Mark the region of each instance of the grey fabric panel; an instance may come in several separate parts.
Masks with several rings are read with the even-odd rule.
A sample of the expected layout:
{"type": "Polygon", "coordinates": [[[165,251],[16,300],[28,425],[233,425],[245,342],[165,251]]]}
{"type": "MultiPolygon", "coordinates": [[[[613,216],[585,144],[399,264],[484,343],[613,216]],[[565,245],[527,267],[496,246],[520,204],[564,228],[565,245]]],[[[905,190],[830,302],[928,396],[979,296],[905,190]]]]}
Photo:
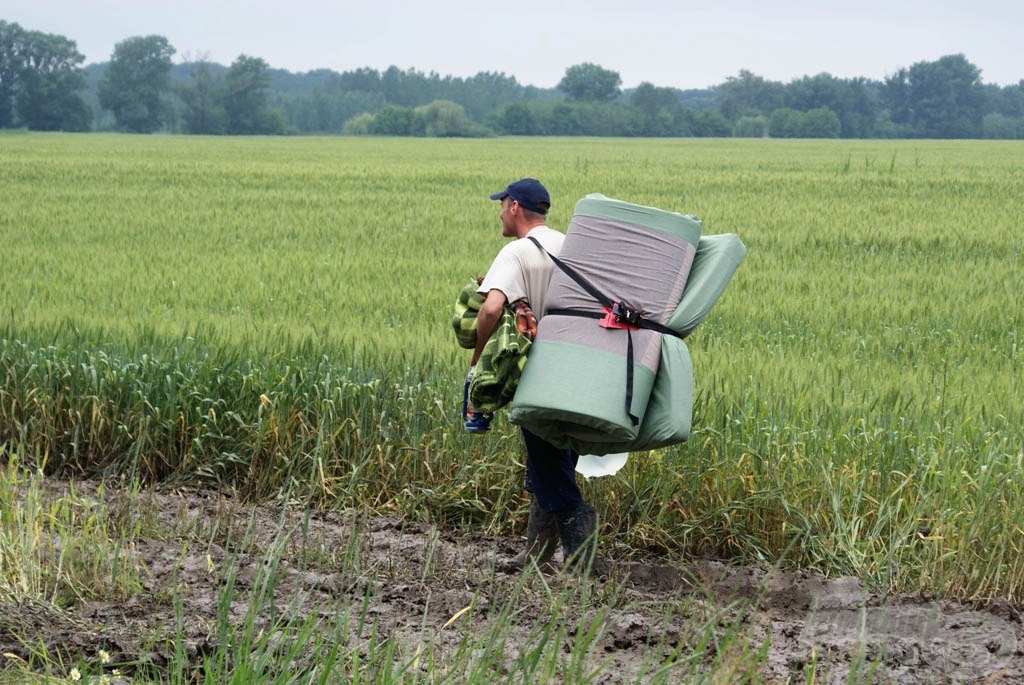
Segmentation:
{"type": "MultiPolygon", "coordinates": [[[[539,321],[537,339],[571,343],[619,355],[623,358],[624,365],[628,347],[627,331],[623,329],[607,329],[599,326],[598,319],[549,314],[539,321]]],[[[634,363],[642,365],[653,372],[657,372],[660,356],[662,334],[650,330],[638,329],[630,332],[634,347],[634,363]]]]}
{"type": "MultiPolygon", "coordinates": [[[[611,299],[643,312],[646,317],[663,324],[672,316],[683,293],[697,247],[681,237],[668,233],[598,217],[578,215],[573,217],[560,256],[563,261],[576,270],[597,289],[611,299]]],[[[625,355],[628,343],[626,330],[601,328],[595,320],[559,317],[545,325],[552,316],[542,318],[538,338],[581,344],[625,355]]],[[[601,304],[562,270],[555,268],[549,285],[548,308],[601,313],[601,304]]],[[[634,361],[653,371],[657,371],[661,351],[660,334],[645,330],[632,331],[634,361]]]]}
{"type": "MultiPolygon", "coordinates": [[[[592,216],[577,215],[572,218],[560,258],[576,270],[610,299],[623,302],[655,321],[665,323],[674,312],[683,292],[696,250],[696,245],[669,233],[592,216]]],[[[589,311],[601,311],[600,305],[569,277],[556,268],[549,286],[549,309],[581,309],[589,311]]]]}

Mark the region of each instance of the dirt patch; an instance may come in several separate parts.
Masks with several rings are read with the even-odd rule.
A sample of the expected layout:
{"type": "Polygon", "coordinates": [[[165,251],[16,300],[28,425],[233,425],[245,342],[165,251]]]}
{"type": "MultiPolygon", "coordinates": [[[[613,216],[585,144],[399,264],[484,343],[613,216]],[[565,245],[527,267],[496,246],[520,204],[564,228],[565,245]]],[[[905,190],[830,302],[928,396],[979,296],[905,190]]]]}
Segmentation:
{"type": "MultiPolygon", "coordinates": [[[[42,603],[4,601],[0,609],[0,653],[28,660],[32,644],[71,659],[105,650],[117,661],[166,664],[173,653],[185,654],[193,664],[217,648],[224,626],[252,622],[255,635],[286,616],[331,618],[354,606],[375,624],[377,638],[389,637],[412,649],[430,635],[431,650],[455,649],[463,631],[485,626],[516,596],[512,635],[526,645],[551,615],[551,590],[577,581],[559,574],[524,578],[496,571],[497,558],[517,552],[523,540],[474,534],[464,535],[393,517],[363,518],[327,511],[306,512],[240,504],[234,499],[204,492],[146,493],[133,498],[108,491],[103,496],[113,516],[143,513],[160,536],[139,536],[128,553],[139,564],[141,589],[125,602],[82,601],[61,609],[42,603]]],[[[757,648],[767,644],[757,679],[767,682],[803,682],[812,670],[817,682],[846,683],[859,663],[864,682],[934,683],[955,682],[1024,682],[1024,629],[1021,610],[1002,601],[978,607],[917,596],[882,596],[867,592],[855,578],[827,579],[815,574],[733,566],[708,560],[679,563],[610,561],[603,576],[593,580],[591,599],[564,619],[601,627],[588,647],[588,658],[606,663],[597,682],[633,682],[654,661],[686,659],[709,634],[757,648]]],[[[88,484],[75,484],[78,495],[98,492],[88,484]]],[[[708,660],[724,656],[705,647],[708,660]]]]}

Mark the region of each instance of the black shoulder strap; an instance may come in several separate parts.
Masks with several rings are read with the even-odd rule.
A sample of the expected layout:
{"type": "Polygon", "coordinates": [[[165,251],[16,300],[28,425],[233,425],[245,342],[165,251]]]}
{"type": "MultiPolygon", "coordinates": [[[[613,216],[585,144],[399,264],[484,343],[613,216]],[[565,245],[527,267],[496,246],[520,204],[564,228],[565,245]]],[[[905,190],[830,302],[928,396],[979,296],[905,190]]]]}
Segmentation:
{"type": "Polygon", "coordinates": [[[606,296],[602,293],[573,268],[546,250],[534,236],[527,236],[538,248],[547,254],[554,264],[571,278],[587,292],[605,307],[611,309],[614,303],[606,296]]]}
{"type": "Polygon", "coordinates": [[[581,316],[591,316],[595,318],[602,319],[610,315],[616,321],[624,325],[653,330],[663,334],[676,336],[682,338],[680,333],[658,322],[645,318],[642,312],[631,309],[623,303],[614,301],[599,290],[582,275],[572,267],[546,250],[534,236],[527,236],[537,247],[547,254],[554,264],[571,278],[606,309],[605,315],[588,312],[580,312],[569,310],[552,310],[547,313],[581,316]]]}

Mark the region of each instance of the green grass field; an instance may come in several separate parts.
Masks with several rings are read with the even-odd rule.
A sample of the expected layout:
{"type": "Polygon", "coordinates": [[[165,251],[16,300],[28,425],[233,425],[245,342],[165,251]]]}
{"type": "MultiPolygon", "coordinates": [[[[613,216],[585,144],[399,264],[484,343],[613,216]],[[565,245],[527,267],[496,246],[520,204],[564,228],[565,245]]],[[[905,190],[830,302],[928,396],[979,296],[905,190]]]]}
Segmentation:
{"type": "Polygon", "coordinates": [[[1024,305],[1019,284],[1024,247],[1024,144],[1016,142],[540,139],[444,140],[313,138],[261,139],[24,134],[0,136],[0,454],[54,473],[231,485],[255,499],[287,493],[328,506],[392,511],[448,525],[508,532],[525,507],[510,483],[518,483],[521,452],[515,429],[501,418],[488,438],[465,436],[456,418],[468,353],[457,348],[448,321],[457,290],[467,277],[482,273],[503,241],[491,193],[522,175],[540,177],[554,196],[550,225],[565,230],[576,200],[590,192],[700,216],[706,233],[737,232],[748,246],[748,257],[711,315],[688,341],[696,371],[694,433],[688,444],[633,457],[623,473],[584,485],[604,520],[604,545],[617,556],[654,552],[673,558],[705,553],[855,575],[879,590],[918,590],[954,597],[1024,599],[1024,397],[1021,393],[1024,305]]]}

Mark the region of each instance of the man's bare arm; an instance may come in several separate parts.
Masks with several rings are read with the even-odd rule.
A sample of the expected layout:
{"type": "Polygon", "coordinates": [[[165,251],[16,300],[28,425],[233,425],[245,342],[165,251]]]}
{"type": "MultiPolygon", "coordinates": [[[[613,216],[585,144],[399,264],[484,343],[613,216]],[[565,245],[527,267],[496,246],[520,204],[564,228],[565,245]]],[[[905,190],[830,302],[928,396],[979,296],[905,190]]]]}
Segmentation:
{"type": "Polygon", "coordinates": [[[476,366],[486,343],[497,327],[507,302],[507,297],[501,290],[493,289],[488,292],[486,299],[479,310],[476,317],[476,345],[471,360],[471,366],[476,366]]]}

